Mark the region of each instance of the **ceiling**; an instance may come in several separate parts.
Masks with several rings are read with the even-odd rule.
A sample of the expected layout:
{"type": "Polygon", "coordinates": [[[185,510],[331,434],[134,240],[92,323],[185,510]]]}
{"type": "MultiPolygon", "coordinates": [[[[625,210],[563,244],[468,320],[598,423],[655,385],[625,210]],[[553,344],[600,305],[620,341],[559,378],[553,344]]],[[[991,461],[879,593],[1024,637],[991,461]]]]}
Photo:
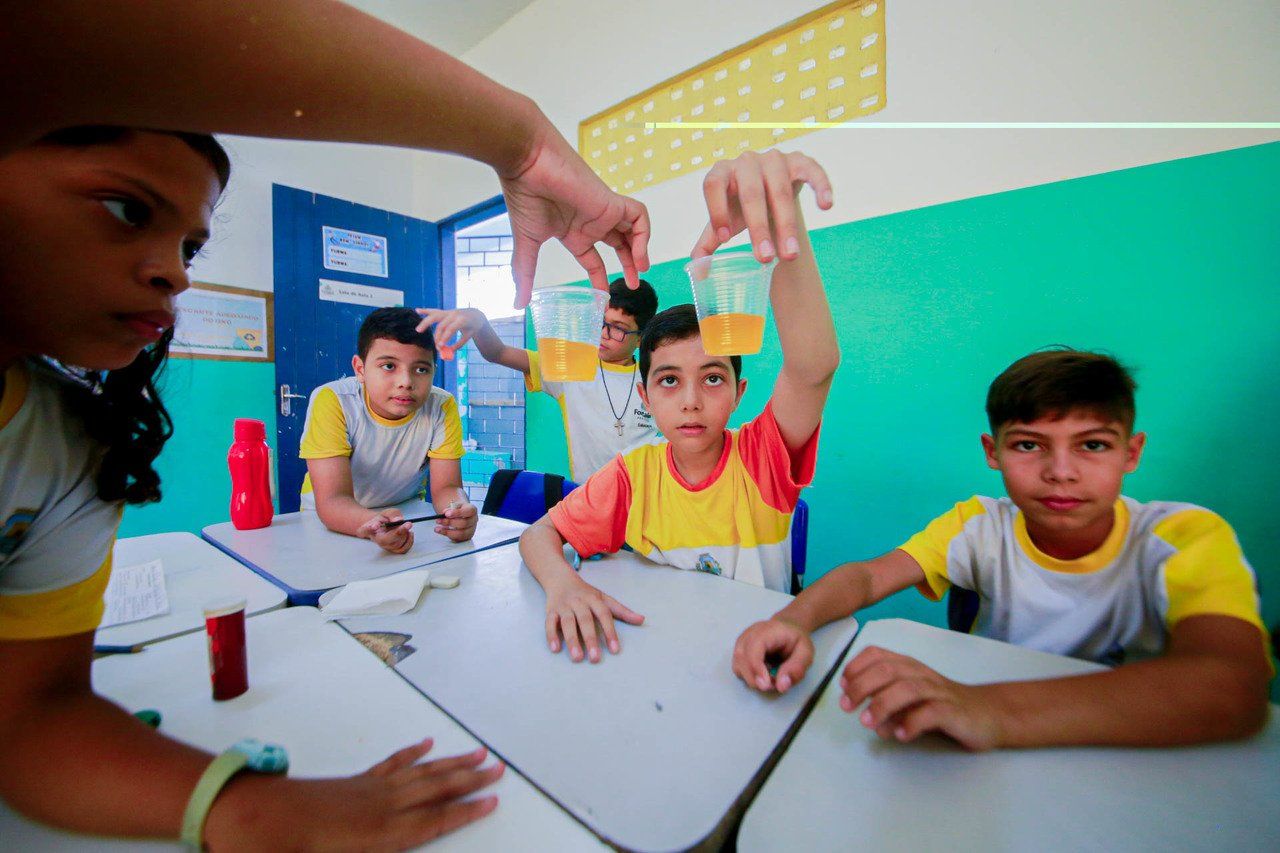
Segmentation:
{"type": "Polygon", "coordinates": [[[343,0],[348,4],[385,21],[455,56],[461,56],[497,29],[518,12],[530,4],[533,0],[343,0]]]}

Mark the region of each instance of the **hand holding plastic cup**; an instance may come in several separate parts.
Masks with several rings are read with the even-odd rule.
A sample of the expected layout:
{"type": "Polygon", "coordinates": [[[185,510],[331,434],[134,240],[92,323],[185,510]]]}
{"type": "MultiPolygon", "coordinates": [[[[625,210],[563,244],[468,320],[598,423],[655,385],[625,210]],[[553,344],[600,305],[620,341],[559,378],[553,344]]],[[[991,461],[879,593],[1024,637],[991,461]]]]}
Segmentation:
{"type": "Polygon", "coordinates": [[[769,302],[769,289],[776,258],[765,264],[759,263],[750,252],[732,252],[696,258],[684,266],[691,282],[704,351],[709,355],[725,356],[756,354],[762,348],[765,319],[769,302]]]}
{"type": "Polygon", "coordinates": [[[535,289],[529,307],[532,316],[543,378],[549,381],[592,381],[596,376],[600,335],[609,296],[607,292],[590,287],[574,286],[535,289]]]}

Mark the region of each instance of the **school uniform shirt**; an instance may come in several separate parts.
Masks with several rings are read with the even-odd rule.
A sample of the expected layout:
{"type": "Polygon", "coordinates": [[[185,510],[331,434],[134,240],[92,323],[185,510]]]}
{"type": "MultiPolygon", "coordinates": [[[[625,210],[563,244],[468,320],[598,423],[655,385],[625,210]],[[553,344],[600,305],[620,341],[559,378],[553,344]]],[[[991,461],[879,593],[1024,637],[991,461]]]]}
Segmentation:
{"type": "Polygon", "coordinates": [[[103,449],[87,435],[80,418],[67,409],[64,394],[66,380],[35,362],[20,362],[6,369],[0,407],[0,640],[29,640],[72,635],[97,629],[104,610],[103,595],[111,572],[112,549],[123,506],[97,498],[96,474],[103,449]]]}
{"type": "Polygon", "coordinates": [[[977,593],[980,603],[972,632],[1021,646],[1113,665],[1158,656],[1164,651],[1170,629],[1187,616],[1208,614],[1233,616],[1262,628],[1255,577],[1230,526],[1217,514],[1189,503],[1141,502],[1122,496],[1116,501],[1114,528],[1097,551],[1075,560],[1059,560],[1042,553],[1029,538],[1024,517],[1011,500],[974,496],[936,519],[902,546],[923,568],[926,579],[918,588],[930,599],[937,600],[953,585],[977,593]]]}
{"type": "Polygon", "coordinates": [[[582,556],[616,552],[625,544],[652,561],[687,570],[704,571],[779,591],[789,592],[791,577],[790,522],[802,488],[810,483],[815,470],[818,430],[793,454],[781,436],[770,402],[762,414],[737,430],[726,430],[722,456],[706,481],[691,485],[676,470],[669,441],[640,445],[616,457],[548,512],[559,534],[582,556]]]}
{"type": "MultiPolygon", "coordinates": [[[[369,508],[391,506],[410,499],[429,496],[428,459],[462,459],[463,453],[460,418],[455,398],[445,390],[433,386],[422,408],[395,421],[378,416],[370,407],[362,385],[357,377],[345,377],[316,388],[309,402],[299,456],[304,459],[346,457],[350,459],[354,498],[360,505],[369,508]]],[[[301,488],[301,508],[315,509],[313,489],[308,473],[301,488]]]]}
{"type": "Polygon", "coordinates": [[[568,443],[571,479],[579,481],[592,475],[618,454],[639,444],[653,441],[658,435],[654,420],[635,388],[639,380],[638,365],[624,367],[600,361],[595,378],[589,382],[549,382],[542,377],[540,360],[537,351],[527,351],[530,369],[526,376],[526,389],[531,392],[543,391],[559,403],[568,443]],[[621,431],[616,427],[620,418],[622,423],[621,431]]]}

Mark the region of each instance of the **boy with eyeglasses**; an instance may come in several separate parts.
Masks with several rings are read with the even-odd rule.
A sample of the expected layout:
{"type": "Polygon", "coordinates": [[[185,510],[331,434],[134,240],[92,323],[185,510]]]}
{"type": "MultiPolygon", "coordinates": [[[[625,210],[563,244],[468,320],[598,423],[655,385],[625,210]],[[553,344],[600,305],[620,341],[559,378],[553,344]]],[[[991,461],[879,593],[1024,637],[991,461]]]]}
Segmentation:
{"type": "Polygon", "coordinates": [[[566,427],[571,479],[583,481],[626,449],[654,438],[658,434],[651,414],[636,390],[638,380],[635,353],[642,330],[657,311],[658,299],[652,286],[642,279],[637,289],[630,289],[621,278],[610,283],[610,299],[604,317],[598,349],[599,366],[592,382],[549,382],[542,379],[538,352],[504,344],[481,311],[471,308],[450,310],[418,309],[423,318],[417,329],[423,331],[434,324],[437,347],[447,357],[473,339],[483,358],[524,373],[528,391],[542,391],[558,401],[566,427]]]}

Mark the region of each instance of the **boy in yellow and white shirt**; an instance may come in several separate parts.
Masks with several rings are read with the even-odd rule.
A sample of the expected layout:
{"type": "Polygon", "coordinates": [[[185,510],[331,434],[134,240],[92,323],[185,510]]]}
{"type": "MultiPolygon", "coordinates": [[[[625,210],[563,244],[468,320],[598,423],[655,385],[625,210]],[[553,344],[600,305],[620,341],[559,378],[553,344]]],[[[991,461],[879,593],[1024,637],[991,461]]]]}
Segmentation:
{"type": "Polygon", "coordinates": [[[986,405],[992,433],[981,437],[989,467],[1001,471],[1009,497],[997,499],[976,496],[956,505],[894,551],[873,560],[839,566],[769,620],[752,626],[738,639],[733,671],[755,689],[785,691],[803,676],[814,654],[809,632],[913,585],[934,601],[951,590],[951,610],[980,635],[1044,651],[1120,666],[1105,673],[1044,681],[968,686],[950,681],[914,659],[871,647],[849,662],[841,678],[843,710],[851,712],[870,699],[859,720],[885,738],[906,741],[930,731],[944,732],[969,749],[1077,744],[1168,745],[1245,736],[1266,720],[1267,683],[1272,675],[1254,576],[1228,523],[1195,504],[1142,502],[1120,495],[1123,477],[1137,468],[1146,435],[1133,432],[1135,384],[1127,371],[1108,355],[1058,349],[1034,353],[1014,363],[992,383],[986,405]],[[767,673],[766,659],[783,659],[775,679],[767,673]]]}
{"type": "Polygon", "coordinates": [[[840,358],[834,324],[800,209],[798,193],[808,183],[824,210],[831,206],[831,189],[824,169],[801,152],[751,152],[712,167],[704,184],[710,222],[693,250],[694,258],[704,257],[749,226],[757,260],[781,259],[772,274],[770,298],[783,358],[769,402],[758,416],[736,430],[725,429],[745,390],[741,357],[706,353],[694,305],[679,305],[656,314],[640,340],[640,393],[653,413],[665,440],[639,446],[616,456],[521,535],[521,555],[546,594],[545,640],[554,653],[564,645],[573,661],[601,659],[598,629],[615,655],[621,649],[613,618],[638,625],[644,618],[583,580],[563,558],[566,542],[580,555],[617,552],[624,544],[656,563],[783,591],[790,586],[790,520],[800,493],[813,477],[822,412],[840,358]]]}
{"type": "Polygon", "coordinates": [[[447,356],[472,339],[485,360],[523,372],[527,392],[541,391],[556,400],[560,407],[568,448],[571,480],[583,481],[612,460],[617,454],[657,438],[658,432],[652,415],[637,391],[639,373],[635,353],[641,334],[658,309],[657,295],[649,283],[641,279],[637,288],[632,290],[622,278],[612,281],[597,352],[599,364],[595,378],[581,382],[554,382],[543,379],[538,352],[505,345],[480,311],[473,308],[451,310],[421,309],[421,330],[435,324],[436,343],[447,356]]]}
{"type": "Polygon", "coordinates": [[[301,503],[304,509],[314,509],[329,529],[371,540],[392,553],[404,553],[413,546],[412,522],[388,528],[404,516],[393,505],[429,494],[433,505],[448,516],[436,522],[435,532],[457,542],[472,538],[478,518],[462,487],[460,460],[463,455],[458,407],[451,394],[432,385],[436,350],[432,336],[415,331],[419,316],[409,308],[379,308],[365,319],[358,336],[358,353],[352,361],[356,375],[322,385],[311,395],[299,456],[307,460],[308,472],[302,486],[301,503]]]}

